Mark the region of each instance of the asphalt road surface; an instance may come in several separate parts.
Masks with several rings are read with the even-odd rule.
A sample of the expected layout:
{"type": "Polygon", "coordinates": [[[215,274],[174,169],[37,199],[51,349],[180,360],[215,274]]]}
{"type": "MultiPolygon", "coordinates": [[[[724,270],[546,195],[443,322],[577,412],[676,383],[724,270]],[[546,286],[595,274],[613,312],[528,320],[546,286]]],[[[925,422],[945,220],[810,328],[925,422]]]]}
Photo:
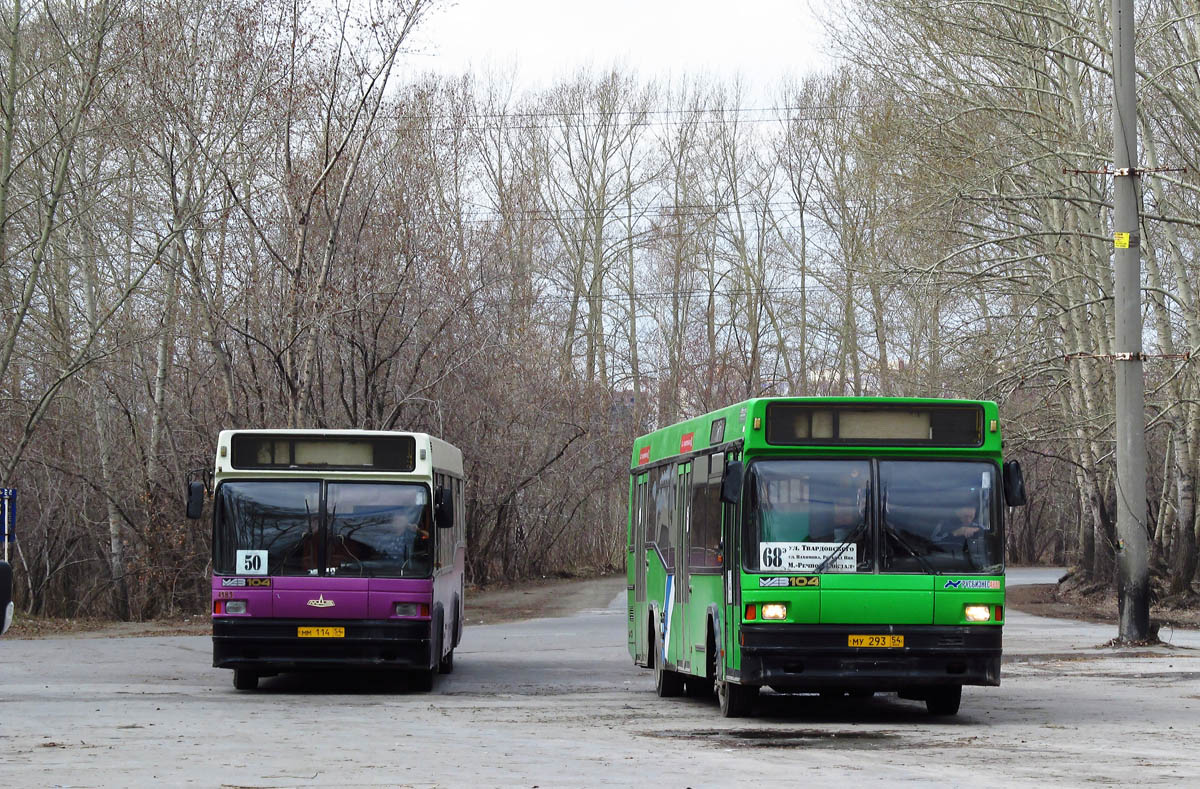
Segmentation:
{"type": "Polygon", "coordinates": [[[633,666],[626,652],[624,585],[612,578],[611,605],[562,618],[468,627],[452,675],[440,678],[432,693],[410,692],[401,682],[383,682],[376,676],[287,675],[264,681],[258,692],[236,692],[229,671],[210,668],[211,646],[207,637],[83,638],[0,641],[0,786],[527,786],[849,786],[897,784],[951,786],[1195,785],[1200,779],[1200,631],[1162,633],[1175,646],[1124,650],[1105,648],[1116,628],[1008,613],[1002,687],[966,689],[958,717],[931,719],[922,703],[885,696],[831,703],[814,696],[764,696],[754,719],[722,720],[713,701],[656,698],[651,673],[633,666]]]}

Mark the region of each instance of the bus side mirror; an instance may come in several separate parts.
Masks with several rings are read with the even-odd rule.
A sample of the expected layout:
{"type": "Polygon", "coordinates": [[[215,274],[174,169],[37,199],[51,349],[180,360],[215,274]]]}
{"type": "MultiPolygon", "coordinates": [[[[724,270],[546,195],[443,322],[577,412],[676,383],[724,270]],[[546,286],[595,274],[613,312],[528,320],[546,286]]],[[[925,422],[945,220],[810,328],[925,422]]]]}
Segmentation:
{"type": "Polygon", "coordinates": [[[201,518],[203,509],[204,495],[204,486],[202,482],[196,481],[188,482],[187,489],[186,517],[193,520],[201,518]]]}
{"type": "Polygon", "coordinates": [[[448,487],[443,487],[438,489],[435,501],[434,517],[436,526],[441,529],[445,529],[453,527],[454,515],[452,491],[448,487]]]}
{"type": "Polygon", "coordinates": [[[1003,463],[1003,482],[1005,501],[1008,506],[1026,506],[1026,491],[1021,468],[1019,462],[1014,459],[1003,463]]]}
{"type": "Polygon", "coordinates": [[[5,561],[0,561],[0,635],[7,631],[11,625],[13,614],[13,605],[11,597],[12,591],[12,572],[11,565],[5,561]]]}
{"type": "Polygon", "coordinates": [[[722,481],[720,496],[720,500],[724,503],[735,505],[739,502],[741,489],[743,464],[739,461],[735,461],[726,464],[722,481]]]}

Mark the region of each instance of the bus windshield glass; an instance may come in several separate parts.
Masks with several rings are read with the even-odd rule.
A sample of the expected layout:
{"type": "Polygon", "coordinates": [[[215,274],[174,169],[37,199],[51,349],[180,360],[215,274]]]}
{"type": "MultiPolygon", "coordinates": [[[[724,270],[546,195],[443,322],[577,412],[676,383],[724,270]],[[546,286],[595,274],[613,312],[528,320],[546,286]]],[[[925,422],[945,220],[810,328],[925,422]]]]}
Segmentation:
{"type": "Polygon", "coordinates": [[[1003,571],[1003,540],[996,505],[997,477],[995,465],[990,462],[897,460],[879,462],[880,507],[882,515],[882,572],[917,572],[998,574],[1003,571]]]}
{"type": "Polygon", "coordinates": [[[230,481],[222,483],[217,491],[214,543],[214,571],[219,574],[237,574],[237,552],[266,551],[265,574],[279,576],[347,576],[428,577],[432,568],[428,487],[411,483],[327,483],[323,502],[321,481],[290,480],[286,481],[230,481]]]}
{"type": "Polygon", "coordinates": [[[790,572],[858,572],[871,569],[869,511],[871,471],[870,460],[760,460],[751,465],[748,488],[749,502],[745,559],[748,569],[790,572]]]}
{"type": "Polygon", "coordinates": [[[328,574],[342,576],[426,577],[431,571],[430,511],[428,489],[422,484],[329,483],[328,488],[329,536],[328,574]]]}

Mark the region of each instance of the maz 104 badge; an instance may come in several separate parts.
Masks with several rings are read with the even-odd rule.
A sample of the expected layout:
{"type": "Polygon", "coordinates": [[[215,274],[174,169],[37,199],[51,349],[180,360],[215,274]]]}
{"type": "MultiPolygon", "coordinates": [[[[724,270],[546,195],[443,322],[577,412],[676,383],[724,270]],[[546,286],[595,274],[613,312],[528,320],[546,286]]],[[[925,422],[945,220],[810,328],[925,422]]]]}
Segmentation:
{"type": "Polygon", "coordinates": [[[760,544],[760,567],[765,571],[796,572],[802,573],[813,572],[834,553],[841,549],[836,559],[829,563],[823,570],[833,572],[856,572],[857,568],[856,544],[852,543],[843,546],[839,543],[764,542],[760,544]]]}
{"type": "Polygon", "coordinates": [[[760,588],[776,588],[803,587],[814,588],[820,586],[820,576],[772,576],[770,577],[759,577],[759,584],[760,588]]]}
{"type": "Polygon", "coordinates": [[[237,550],[236,555],[236,572],[240,575],[267,575],[268,554],[267,550],[237,550]]]}
{"type": "Polygon", "coordinates": [[[271,587],[271,578],[254,578],[236,577],[230,578],[226,577],[221,579],[221,583],[222,587],[237,587],[241,588],[248,587],[271,587]]]}

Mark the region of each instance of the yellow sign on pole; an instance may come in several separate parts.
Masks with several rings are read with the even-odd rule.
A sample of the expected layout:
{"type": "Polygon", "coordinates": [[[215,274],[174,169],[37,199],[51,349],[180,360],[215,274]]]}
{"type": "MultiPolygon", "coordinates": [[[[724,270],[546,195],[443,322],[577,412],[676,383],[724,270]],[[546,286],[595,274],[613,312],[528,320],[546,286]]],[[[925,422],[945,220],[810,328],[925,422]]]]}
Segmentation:
{"type": "Polygon", "coordinates": [[[1130,245],[1130,234],[1126,232],[1114,232],[1114,248],[1121,249],[1128,249],[1130,245]]]}

